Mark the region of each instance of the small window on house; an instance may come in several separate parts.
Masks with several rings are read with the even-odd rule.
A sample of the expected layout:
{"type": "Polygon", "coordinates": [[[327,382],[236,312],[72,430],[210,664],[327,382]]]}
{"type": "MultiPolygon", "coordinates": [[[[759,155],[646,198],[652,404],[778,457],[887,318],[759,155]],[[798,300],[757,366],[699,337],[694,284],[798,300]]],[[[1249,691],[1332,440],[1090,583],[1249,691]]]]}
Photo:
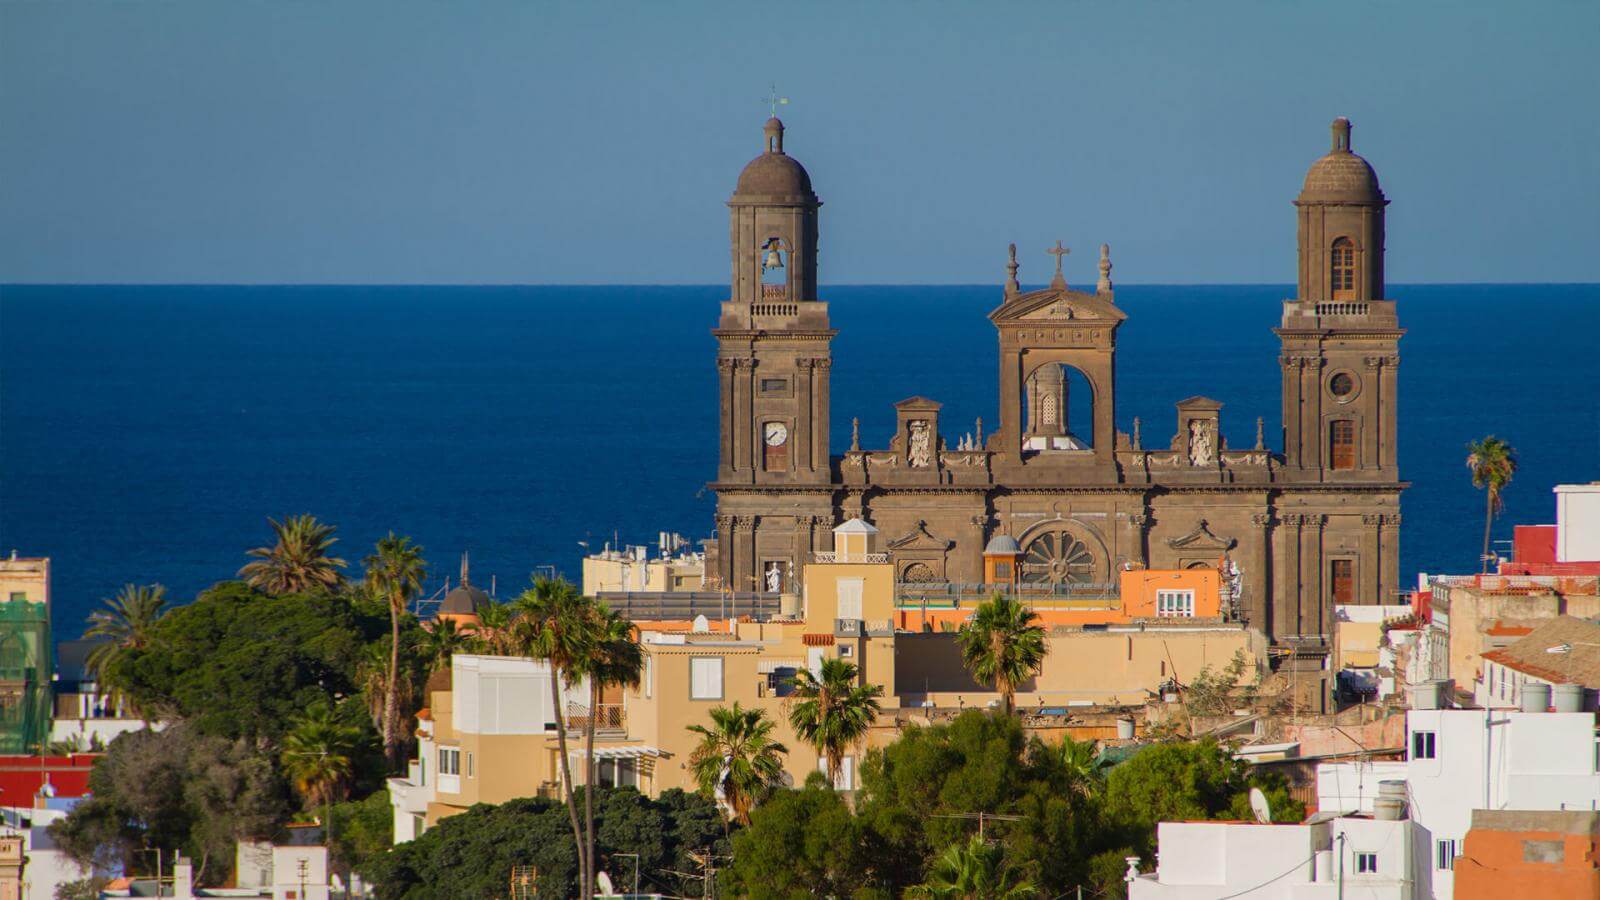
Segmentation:
{"type": "Polygon", "coordinates": [[[1333,242],[1331,253],[1331,274],[1332,300],[1354,300],[1356,295],[1355,286],[1356,277],[1355,268],[1355,252],[1353,244],[1348,238],[1340,237],[1333,242]]]}
{"type": "Polygon", "coordinates": [[[1354,602],[1353,560],[1347,559],[1335,559],[1330,561],[1330,576],[1331,592],[1335,604],[1342,605],[1348,605],[1354,602]]]}
{"type": "Polygon", "coordinates": [[[838,644],[838,654],[840,658],[849,658],[854,656],[854,647],[849,644],[838,644]]]}
{"type": "Polygon", "coordinates": [[[690,661],[691,700],[720,700],[723,696],[723,660],[719,657],[693,657],[690,661]]]}
{"type": "Polygon", "coordinates": [[[1454,860],[1456,856],[1457,841],[1453,839],[1441,839],[1436,842],[1436,853],[1435,868],[1441,870],[1452,870],[1454,866],[1454,860]]]}
{"type": "Polygon", "coordinates": [[[1355,852],[1354,857],[1356,874],[1374,874],[1378,872],[1377,856],[1377,852],[1355,852]]]}
{"type": "Polygon", "coordinates": [[[1436,758],[1436,736],[1434,732],[1428,731],[1416,731],[1412,733],[1411,752],[1410,759],[1415,760],[1436,758]]]}
{"type": "Polygon", "coordinates": [[[439,764],[439,774],[443,776],[460,774],[460,755],[461,751],[457,748],[449,748],[441,747],[438,752],[439,764]]]}
{"type": "Polygon", "coordinates": [[[1352,420],[1343,419],[1330,422],[1329,444],[1331,469],[1339,470],[1348,470],[1356,468],[1355,424],[1352,420]]]}
{"type": "Polygon", "coordinates": [[[1157,617],[1163,618],[1194,617],[1194,592],[1190,590],[1158,590],[1157,595],[1157,617]]]}

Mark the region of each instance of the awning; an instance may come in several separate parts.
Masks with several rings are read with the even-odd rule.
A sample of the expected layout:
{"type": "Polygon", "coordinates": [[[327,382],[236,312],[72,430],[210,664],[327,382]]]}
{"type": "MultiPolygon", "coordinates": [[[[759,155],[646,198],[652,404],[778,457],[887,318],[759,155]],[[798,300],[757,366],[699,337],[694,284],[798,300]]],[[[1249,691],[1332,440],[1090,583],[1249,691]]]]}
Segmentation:
{"type": "MultiPolygon", "coordinates": [[[[594,749],[594,758],[599,759],[636,759],[644,757],[660,758],[667,755],[658,748],[646,746],[628,746],[626,747],[599,747],[594,749]]],[[[577,748],[576,755],[584,755],[585,748],[577,748]]]]}
{"type": "Polygon", "coordinates": [[[835,642],[835,636],[830,633],[804,633],[802,636],[802,642],[804,646],[832,646],[835,642]]]}

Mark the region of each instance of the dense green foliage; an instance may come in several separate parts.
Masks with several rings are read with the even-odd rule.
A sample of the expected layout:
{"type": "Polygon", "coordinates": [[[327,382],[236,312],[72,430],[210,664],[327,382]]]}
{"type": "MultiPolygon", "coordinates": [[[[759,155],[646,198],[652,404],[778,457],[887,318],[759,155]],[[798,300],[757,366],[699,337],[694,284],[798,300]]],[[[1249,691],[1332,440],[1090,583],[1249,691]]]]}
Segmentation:
{"type": "MultiPolygon", "coordinates": [[[[1018,718],[971,710],[945,725],[907,728],[893,744],[867,754],[854,810],[824,789],[819,776],[805,790],[779,792],[752,813],[750,826],[736,835],[727,886],[742,895],[774,897],[850,896],[864,891],[896,896],[919,886],[962,894],[933,869],[951,848],[963,845],[979,830],[978,813],[985,813],[984,834],[998,849],[981,860],[990,876],[1056,896],[1082,886],[1089,895],[1122,896],[1123,857],[1135,853],[1151,860],[1156,820],[1248,817],[1248,789],[1254,784],[1266,790],[1281,821],[1298,820],[1304,811],[1291,801],[1280,779],[1255,777],[1223,747],[1211,742],[1163,744],[1147,748],[1110,771],[1080,743],[1057,744],[1025,737],[1018,718]]],[[[970,853],[961,861],[976,864],[970,853]]]]}
{"type": "MultiPolygon", "coordinates": [[[[473,900],[506,895],[513,866],[536,866],[539,898],[578,897],[578,858],[564,805],[543,799],[519,799],[496,806],[482,805],[445,819],[416,839],[370,861],[358,871],[377,885],[378,900],[473,900]]],[[[702,870],[692,854],[727,855],[728,849],[720,815],[709,799],[673,790],[652,801],[631,788],[599,789],[595,793],[597,863],[619,887],[632,886],[635,860],[617,853],[638,853],[640,891],[674,895],[701,895],[700,880],[674,873],[697,873],[702,870]]]]}
{"type": "MultiPolygon", "coordinates": [[[[205,733],[228,738],[279,738],[298,713],[316,703],[336,703],[359,694],[358,665],[368,645],[386,638],[389,624],[387,609],[371,600],[320,593],[269,597],[239,582],[225,582],[205,591],[193,603],[172,609],[152,626],[145,646],[126,648],[109,666],[108,677],[145,714],[191,722],[205,733]]],[[[417,623],[408,615],[401,647],[416,647],[417,623]]],[[[407,654],[407,671],[420,680],[423,667],[415,654],[407,654]]]]}
{"type": "Polygon", "coordinates": [[[234,841],[272,836],[293,807],[288,788],[268,758],[258,753],[250,742],[205,735],[191,725],[179,723],[159,732],[147,729],[119,736],[90,773],[90,795],[72,814],[50,826],[52,837],[74,858],[109,866],[124,865],[131,871],[150,871],[154,861],[138,851],[143,847],[162,848],[169,855],[178,849],[196,861],[196,877],[214,883],[232,870],[234,841]]]}
{"type": "Polygon", "coordinates": [[[334,804],[329,811],[332,864],[342,875],[354,870],[365,870],[376,860],[387,853],[393,841],[394,811],[387,791],[375,791],[363,799],[334,804]]]}

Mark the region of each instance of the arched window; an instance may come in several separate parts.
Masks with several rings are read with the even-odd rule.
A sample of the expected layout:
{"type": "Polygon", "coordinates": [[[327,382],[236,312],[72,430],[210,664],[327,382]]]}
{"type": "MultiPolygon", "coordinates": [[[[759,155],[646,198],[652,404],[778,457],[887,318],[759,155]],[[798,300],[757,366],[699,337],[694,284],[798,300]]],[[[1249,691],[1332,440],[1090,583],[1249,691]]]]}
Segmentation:
{"type": "Polygon", "coordinates": [[[1356,468],[1356,449],[1354,421],[1346,419],[1330,422],[1329,453],[1330,467],[1335,470],[1348,470],[1356,468]]]}
{"type": "Polygon", "coordinates": [[[1331,287],[1333,300],[1353,300],[1356,296],[1355,248],[1351,240],[1341,236],[1333,242],[1331,253],[1331,287]]]}

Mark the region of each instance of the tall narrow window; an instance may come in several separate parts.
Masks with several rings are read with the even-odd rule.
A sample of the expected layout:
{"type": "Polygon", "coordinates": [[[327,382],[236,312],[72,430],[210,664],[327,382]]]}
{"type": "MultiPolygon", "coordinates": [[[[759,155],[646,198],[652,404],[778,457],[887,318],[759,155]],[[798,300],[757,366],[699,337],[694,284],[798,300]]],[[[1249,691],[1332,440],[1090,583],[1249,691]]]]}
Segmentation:
{"type": "Polygon", "coordinates": [[[1353,244],[1348,238],[1341,237],[1334,241],[1331,252],[1331,284],[1333,300],[1354,300],[1356,295],[1355,284],[1355,252],[1353,244]]]}
{"type": "Polygon", "coordinates": [[[1329,456],[1331,468],[1337,470],[1348,470],[1356,468],[1356,447],[1354,421],[1346,419],[1330,422],[1329,456]]]}
{"type": "Polygon", "coordinates": [[[1348,605],[1354,602],[1353,560],[1347,559],[1335,559],[1330,561],[1330,570],[1331,592],[1333,596],[1334,603],[1340,605],[1348,605]]]}

